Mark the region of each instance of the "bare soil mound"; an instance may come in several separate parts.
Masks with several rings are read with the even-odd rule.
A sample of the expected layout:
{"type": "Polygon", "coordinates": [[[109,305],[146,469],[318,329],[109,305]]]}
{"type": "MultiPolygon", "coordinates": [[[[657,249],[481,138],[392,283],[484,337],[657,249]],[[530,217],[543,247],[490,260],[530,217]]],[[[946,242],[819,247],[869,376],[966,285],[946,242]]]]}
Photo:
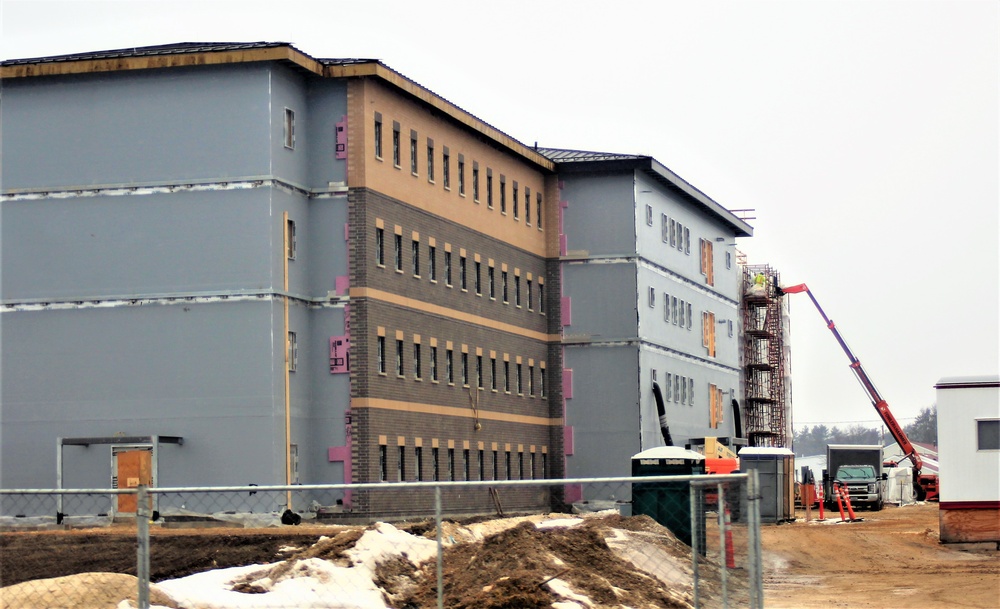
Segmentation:
{"type": "MultiPolygon", "coordinates": [[[[111,573],[86,573],[70,576],[29,581],[0,589],[0,609],[35,609],[42,607],[49,609],[116,609],[122,600],[131,600],[134,604],[137,599],[137,578],[130,575],[111,573]]],[[[150,595],[151,604],[167,607],[176,607],[171,598],[151,586],[150,595]]]]}

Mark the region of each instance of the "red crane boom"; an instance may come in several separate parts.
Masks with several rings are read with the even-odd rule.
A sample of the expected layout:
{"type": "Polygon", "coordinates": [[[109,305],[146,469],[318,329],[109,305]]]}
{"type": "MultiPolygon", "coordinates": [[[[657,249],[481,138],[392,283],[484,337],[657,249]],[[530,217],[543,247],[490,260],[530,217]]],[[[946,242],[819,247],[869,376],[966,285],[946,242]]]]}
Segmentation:
{"type": "Polygon", "coordinates": [[[914,477],[914,484],[922,498],[935,498],[937,494],[937,480],[935,475],[921,475],[923,461],[892,413],[886,401],[880,394],[864,369],[860,361],[851,351],[832,320],[828,317],[806,284],[800,284],[779,289],[779,294],[806,293],[809,297],[839,344],[849,359],[851,369],[871,400],[873,405],[906,457],[913,463],[914,477]]]}

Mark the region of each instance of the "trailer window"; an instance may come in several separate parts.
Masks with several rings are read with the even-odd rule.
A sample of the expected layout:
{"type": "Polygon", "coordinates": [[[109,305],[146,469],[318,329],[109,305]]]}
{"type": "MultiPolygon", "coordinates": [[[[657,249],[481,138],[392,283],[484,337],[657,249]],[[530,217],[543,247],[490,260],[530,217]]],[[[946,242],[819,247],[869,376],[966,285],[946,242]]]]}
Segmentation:
{"type": "Polygon", "coordinates": [[[981,451],[988,450],[1000,450],[1000,419],[992,420],[977,420],[977,449],[981,451]]]}

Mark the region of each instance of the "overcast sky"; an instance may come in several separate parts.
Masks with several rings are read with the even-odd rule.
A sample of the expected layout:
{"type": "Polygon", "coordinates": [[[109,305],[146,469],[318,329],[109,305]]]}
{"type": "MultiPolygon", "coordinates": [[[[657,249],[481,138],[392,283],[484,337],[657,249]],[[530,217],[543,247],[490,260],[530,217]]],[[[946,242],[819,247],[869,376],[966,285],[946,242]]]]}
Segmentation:
{"type": "MultiPolygon", "coordinates": [[[[994,374],[1000,370],[1000,225],[998,97],[1000,3],[993,1],[697,1],[671,2],[509,1],[488,3],[424,1],[90,1],[0,0],[0,58],[11,59],[187,41],[286,41],[315,57],[373,57],[528,145],[649,154],[729,209],[755,209],[755,234],[738,245],[752,264],[771,264],[786,284],[808,283],[904,425],[936,400],[933,385],[943,376],[994,374]]],[[[848,361],[804,294],[791,297],[795,425],[879,426],[879,418],[848,368],[848,361]]]]}

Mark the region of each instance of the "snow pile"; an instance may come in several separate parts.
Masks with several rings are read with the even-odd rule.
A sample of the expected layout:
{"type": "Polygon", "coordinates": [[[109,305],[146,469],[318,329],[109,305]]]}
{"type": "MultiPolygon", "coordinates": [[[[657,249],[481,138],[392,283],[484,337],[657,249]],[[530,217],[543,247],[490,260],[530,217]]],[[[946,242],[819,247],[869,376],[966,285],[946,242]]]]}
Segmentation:
{"type": "Polygon", "coordinates": [[[387,523],[377,523],[373,529],[365,532],[353,547],[345,552],[350,562],[350,566],[340,566],[328,560],[314,557],[294,561],[291,565],[279,563],[216,570],[158,583],[157,587],[172,597],[178,605],[191,609],[221,609],[231,607],[246,609],[275,609],[281,607],[345,609],[387,609],[382,592],[375,584],[377,565],[388,559],[401,556],[415,565],[436,555],[436,542],[408,534],[387,523]]]}

